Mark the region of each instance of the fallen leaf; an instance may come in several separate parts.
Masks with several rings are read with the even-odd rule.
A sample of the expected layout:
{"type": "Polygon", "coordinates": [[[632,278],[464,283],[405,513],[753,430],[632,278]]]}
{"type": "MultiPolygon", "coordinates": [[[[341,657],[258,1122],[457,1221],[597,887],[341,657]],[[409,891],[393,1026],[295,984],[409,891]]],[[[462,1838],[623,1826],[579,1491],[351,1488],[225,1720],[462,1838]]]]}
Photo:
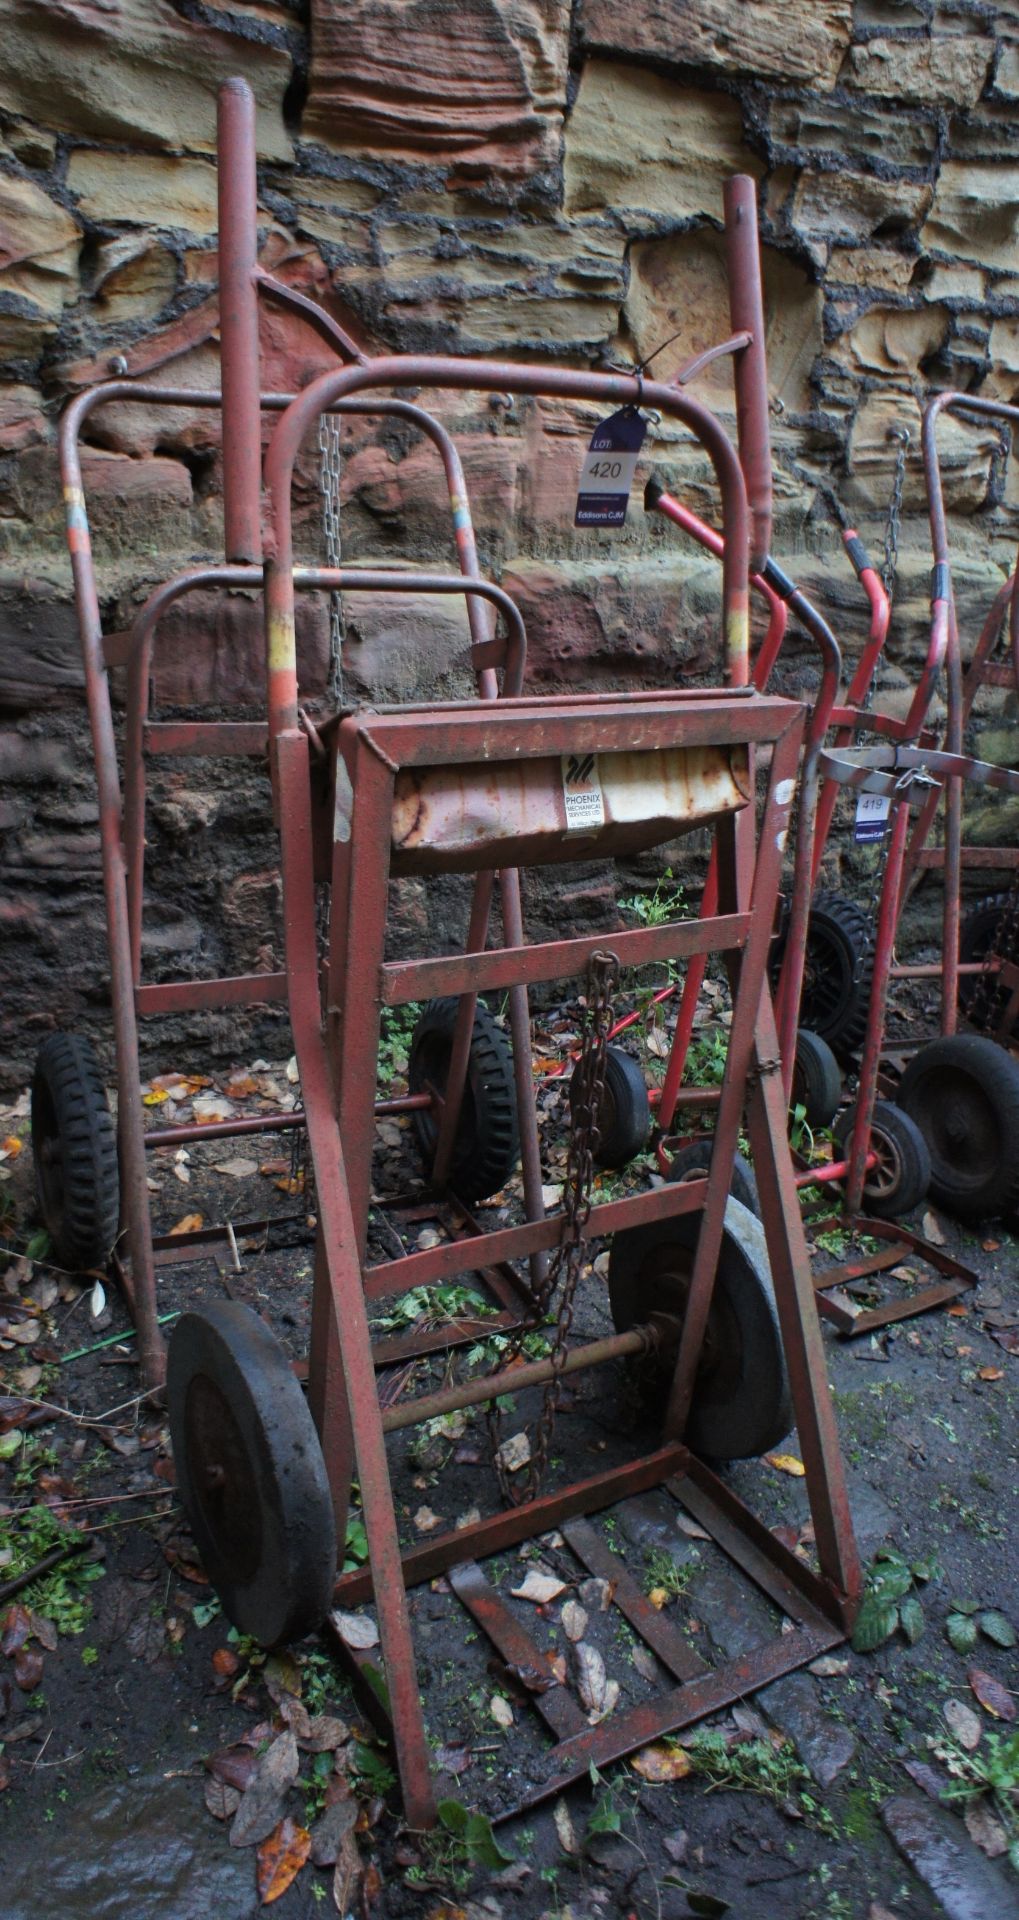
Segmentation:
{"type": "Polygon", "coordinates": [[[514,1715],[509,1701],[503,1695],[493,1695],[489,1705],[489,1710],[491,1717],[497,1725],[504,1729],[508,1729],[514,1725],[514,1715]]]}
{"type": "Polygon", "coordinates": [[[330,1867],[335,1865],[345,1836],[353,1831],[359,1814],[359,1803],[350,1791],[345,1788],[325,1809],[312,1828],[310,1858],[316,1867],[330,1867]]]}
{"type": "Polygon", "coordinates": [[[171,1236],[186,1234],[199,1231],[204,1224],[202,1215],[198,1213],[191,1213],[181,1218],[169,1231],[171,1236]]]}
{"type": "Polygon", "coordinates": [[[226,1082],[226,1091],[231,1099],[241,1099],[246,1098],[261,1091],[258,1084],[248,1073],[235,1076],[231,1076],[226,1082]]]}
{"type": "Polygon", "coordinates": [[[604,1661],[598,1649],[589,1643],[581,1641],[575,1646],[574,1653],[577,1675],[577,1689],[582,1704],[588,1712],[600,1712],[604,1709],[607,1679],[604,1661]]]}
{"type": "Polygon", "coordinates": [[[960,1303],[947,1307],[947,1317],[962,1318],[968,1317],[968,1308],[960,1303]]]}
{"type": "Polygon", "coordinates": [[[988,1252],[995,1252],[1000,1250],[1001,1244],[1000,1240],[989,1238],[980,1243],[983,1251],[988,1252]]]}
{"type": "Polygon", "coordinates": [[[689,1515],[681,1511],[676,1514],[676,1525],[688,1538],[700,1540],[708,1540],[712,1537],[704,1528],[689,1515]]]}
{"type": "Polygon", "coordinates": [[[53,1621],[33,1610],[30,1615],[34,1635],[44,1649],[50,1652],[56,1652],[58,1645],[58,1635],[56,1626],[53,1621]]]}
{"type": "Polygon", "coordinates": [[[1014,1356],[1019,1355],[1019,1328],[1009,1328],[993,1332],[991,1337],[1007,1352],[1014,1356]]]}
{"type": "Polygon", "coordinates": [[[25,1345],[30,1345],[40,1338],[42,1331],[41,1323],[35,1319],[22,1322],[8,1324],[6,1328],[6,1337],[11,1341],[25,1345]]]}
{"type": "Polygon", "coordinates": [[[979,1800],[965,1808],[964,1821],[970,1837],[986,1856],[993,1859],[1005,1854],[1008,1849],[1008,1837],[1003,1826],[994,1816],[984,1801],[979,1800]]]}
{"type": "Polygon", "coordinates": [[[299,1744],[304,1750],[312,1752],[335,1751],[345,1745],[350,1737],[350,1729],[346,1722],[335,1716],[321,1714],[310,1717],[307,1734],[299,1738],[299,1744]]]}
{"type": "Polygon", "coordinates": [[[658,1664],[653,1654],[643,1644],[637,1643],[631,1650],[631,1663],[644,1679],[652,1683],[657,1683],[659,1675],[658,1664]]]}
{"type": "Polygon", "coordinates": [[[794,1477],[804,1477],[806,1472],[803,1462],[795,1456],[788,1454],[768,1454],[764,1456],[767,1463],[782,1472],[794,1477]]]}
{"type": "Polygon", "coordinates": [[[442,1524],[441,1517],[426,1505],[422,1505],[413,1517],[415,1526],[418,1531],[425,1533],[433,1531],[442,1524]]]}
{"type": "Polygon", "coordinates": [[[363,1867],[356,1839],[352,1831],[347,1831],[342,1838],[335,1864],[332,1893],[335,1907],[342,1920],[353,1910],[363,1874],[363,1867]]]}
{"type": "Polygon", "coordinates": [[[971,1752],[977,1747],[982,1736],[982,1724],[979,1717],[969,1705],[957,1698],[950,1698],[944,1702],[943,1712],[945,1719],[955,1738],[965,1750],[971,1752]]]}
{"type": "Polygon", "coordinates": [[[982,1380],[989,1382],[998,1381],[1004,1377],[1004,1373],[1002,1369],[990,1366],[981,1366],[978,1370],[978,1377],[982,1380]]]}
{"type": "Polygon", "coordinates": [[[670,1595],[664,1587],[654,1587],[649,1591],[648,1600],[652,1607],[659,1611],[663,1610],[668,1603],[670,1595]]]}
{"type": "Polygon", "coordinates": [[[679,1746],[668,1746],[656,1743],[643,1748],[631,1758],[631,1767],[646,1780],[653,1783],[671,1782],[685,1777],[692,1771],[692,1764],[688,1754],[679,1746]]]}
{"type": "Polygon", "coordinates": [[[968,1674],[969,1684],[980,1704],[989,1713],[996,1718],[1011,1722],[1016,1719],[1017,1709],[1011,1694],[994,1676],[979,1668],[971,1668],[968,1674]]]}
{"type": "Polygon", "coordinates": [[[849,1667],[849,1661],[828,1654],[820,1657],[809,1665],[808,1671],[818,1677],[828,1678],[841,1676],[847,1672],[849,1667]]]}
{"type": "Polygon", "coordinates": [[[14,1135],[6,1135],[0,1143],[0,1156],[8,1158],[15,1158],[22,1152],[23,1142],[14,1135]]]}
{"type": "Polygon", "coordinates": [[[286,1068],[286,1079],[292,1084],[297,1084],[299,1080],[299,1070],[296,1054],[289,1059],[286,1068]]]}
{"type": "Polygon", "coordinates": [[[593,1577],[582,1582],[578,1589],[579,1598],[590,1611],[607,1611],[612,1602],[616,1584],[599,1577],[593,1577]]]}
{"type": "Polygon", "coordinates": [[[576,1601],[571,1599],[564,1604],[561,1615],[562,1626],[567,1637],[573,1643],[582,1640],[588,1624],[588,1616],[585,1609],[576,1601]]]}
{"type": "Polygon", "coordinates": [[[566,1589],[566,1583],[553,1576],[543,1574],[531,1568],[520,1587],[511,1590],[513,1596],[530,1602],[536,1605],[544,1605],[558,1598],[566,1589]]]}
{"type": "Polygon", "coordinates": [[[240,1801],[240,1790],[223,1783],[214,1777],[205,1780],[204,1791],[205,1803],[208,1811],[215,1818],[222,1821],[232,1818],[240,1801]]]}
{"type": "Polygon", "coordinates": [[[44,1655],[39,1649],[23,1645],[17,1649],[14,1658],[14,1676],[17,1686],[27,1694],[35,1690],[42,1678],[44,1666],[44,1655]]]}
{"type": "Polygon", "coordinates": [[[258,1766],[258,1757],[249,1745],[239,1743],[227,1748],[221,1749],[206,1757],[204,1764],[214,1780],[238,1793],[238,1799],[249,1784],[258,1766]]]}
{"type": "Polygon", "coordinates": [[[310,1832],[289,1816],[282,1819],[258,1848],[256,1856],[256,1883],[261,1905],[270,1904],[282,1895],[291,1884],[309,1857],[311,1846],[310,1832]]]}
{"type": "Polygon", "coordinates": [[[558,1799],[553,1810],[553,1820],[561,1848],[567,1855],[574,1856],[579,1852],[579,1844],[569,1810],[564,1800],[558,1799]]]}
{"type": "Polygon", "coordinates": [[[379,1630],[375,1621],[367,1614],[347,1612],[337,1609],[330,1614],[331,1622],[337,1632],[347,1645],[355,1649],[364,1650],[374,1647],[379,1644],[379,1630]]]}
{"type": "Polygon", "coordinates": [[[936,1246],[944,1246],[946,1243],[944,1234],[937,1218],[932,1211],[926,1210],[922,1218],[922,1235],[930,1243],[936,1246]]]}
{"type": "Polygon", "coordinates": [[[233,1678],[240,1671],[241,1663],[238,1657],[230,1647],[219,1647],[214,1650],[212,1656],[212,1665],[214,1672],[219,1679],[226,1680],[233,1678]]]}
{"type": "Polygon", "coordinates": [[[193,1111],[195,1122],[200,1126],[223,1121],[232,1117],[234,1110],[229,1100],[219,1093],[196,1095],[193,1101],[193,1111]]]}
{"type": "Polygon", "coordinates": [[[950,1611],[946,1619],[946,1635],[953,1649],[962,1655],[972,1652],[977,1643],[978,1631],[974,1620],[960,1611],[950,1611]]]}
{"type": "Polygon", "coordinates": [[[294,1733],[288,1728],[273,1741],[259,1762],[257,1769],[243,1793],[230,1831],[230,1844],[236,1847],[253,1845],[267,1838],[280,1820],[283,1800],[299,1773],[299,1757],[294,1733]]]}
{"type": "Polygon", "coordinates": [[[981,1632],[996,1645],[1007,1650],[1015,1647],[1017,1640],[1016,1630],[1004,1614],[996,1610],[987,1610],[980,1613],[977,1624],[981,1632]]]}
{"type": "Polygon", "coordinates": [[[516,1472],[528,1464],[531,1458],[530,1439],[524,1431],[510,1437],[501,1444],[496,1453],[496,1460],[505,1472],[516,1472]]]}
{"type": "Polygon", "coordinates": [[[236,1178],[246,1178],[250,1177],[258,1172],[258,1162],[241,1157],[235,1157],[225,1162],[215,1164],[213,1170],[221,1174],[236,1178]]]}

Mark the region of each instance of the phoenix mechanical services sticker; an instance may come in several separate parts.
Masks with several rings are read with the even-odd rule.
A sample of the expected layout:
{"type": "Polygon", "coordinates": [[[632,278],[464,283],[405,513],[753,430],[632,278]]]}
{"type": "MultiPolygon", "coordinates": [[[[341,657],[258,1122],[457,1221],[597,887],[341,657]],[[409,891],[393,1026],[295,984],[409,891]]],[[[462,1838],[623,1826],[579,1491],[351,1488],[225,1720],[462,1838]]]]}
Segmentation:
{"type": "Polygon", "coordinates": [[[624,407],[599,424],[592,437],[580,477],[575,517],[576,527],[618,527],[624,524],[636,466],[646,433],[646,422],[635,407],[624,407]]]}
{"type": "Polygon", "coordinates": [[[863,791],[858,795],[854,828],[854,838],[857,843],[865,844],[882,842],[886,832],[891,803],[890,796],[863,791]]]}
{"type": "Polygon", "coordinates": [[[596,754],[561,755],[562,778],[567,827],[568,832],[589,831],[605,825],[605,810],[596,754]]]}

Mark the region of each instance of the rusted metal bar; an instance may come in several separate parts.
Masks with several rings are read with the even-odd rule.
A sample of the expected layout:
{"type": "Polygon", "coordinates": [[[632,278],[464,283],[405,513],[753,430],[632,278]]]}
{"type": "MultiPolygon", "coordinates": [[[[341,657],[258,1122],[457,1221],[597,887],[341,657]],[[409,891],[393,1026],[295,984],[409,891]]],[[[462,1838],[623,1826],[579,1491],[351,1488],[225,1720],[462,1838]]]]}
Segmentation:
{"type": "Polygon", "coordinates": [[[163,1014],[183,1009],[188,1010],[246,1004],[272,1003],[286,998],[286,973],[267,973],[208,980],[186,980],[137,985],[133,992],[138,1013],[163,1014]]]}
{"type": "Polygon", "coordinates": [[[255,277],[257,269],[257,201],[253,157],[255,149],[255,105],[252,91],[244,79],[225,80],[218,93],[219,302],[223,404],[222,444],[225,548],[228,561],[254,564],[261,558],[261,456],[258,316],[255,277]]]}
{"type": "MultiPolygon", "coordinates": [[[[379,968],[381,1004],[396,1005],[450,993],[491,991],[524,980],[528,985],[581,973],[591,954],[605,945],[605,934],[539,943],[523,948],[510,947],[410,961],[385,963],[379,968]]],[[[612,947],[623,966],[743,947],[749,934],[749,915],[721,915],[710,921],[672,922],[657,928],[643,928],[611,936],[612,947]]]]}
{"type": "Polygon", "coordinates": [[[475,1561],[450,1569],[448,1579],[454,1593],[507,1663],[548,1682],[546,1687],[535,1687],[531,1694],[535,1710],[561,1740],[582,1730],[588,1723],[577,1702],[556,1676],[551,1655],[537,1643],[507,1606],[475,1561]]]}
{"type": "Polygon", "coordinates": [[[751,176],[739,173],[727,180],[724,191],[725,225],[730,315],[733,334],[746,333],[749,340],[734,356],[738,441],[752,521],[750,572],[762,572],[770,551],[772,510],[772,471],[763,302],[757,223],[756,184],[751,176]]]}
{"type": "Polygon", "coordinates": [[[564,1523],[562,1530],[568,1546],[590,1573],[607,1581],[612,1591],[612,1602],[674,1677],[686,1682],[705,1671],[706,1664],[667,1617],[654,1606],[621,1559],[609,1549],[604,1540],[585,1519],[575,1518],[564,1523]]]}
{"type": "Polygon", "coordinates": [[[466,1381],[431,1395],[418,1397],[386,1412],[383,1416],[383,1430],[388,1434],[447,1414],[544,1384],[552,1378],[587,1370],[611,1360],[648,1352],[656,1343],[652,1328],[639,1328],[569,1349],[563,1361],[557,1365],[551,1356],[466,1381]]]}

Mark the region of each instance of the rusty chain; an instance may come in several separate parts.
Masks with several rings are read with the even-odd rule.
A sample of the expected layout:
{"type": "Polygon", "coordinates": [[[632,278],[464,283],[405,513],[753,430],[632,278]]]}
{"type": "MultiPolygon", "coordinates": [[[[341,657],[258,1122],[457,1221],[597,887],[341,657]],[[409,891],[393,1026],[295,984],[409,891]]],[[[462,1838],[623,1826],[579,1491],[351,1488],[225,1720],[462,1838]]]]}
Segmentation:
{"type": "Polygon", "coordinates": [[[535,1300],[535,1310],[528,1327],[518,1332],[500,1363],[500,1371],[521,1356],[526,1333],[547,1320],[557,1288],[561,1287],[551,1354],[552,1374],[545,1387],[525,1479],[512,1475],[500,1458],[501,1417],[497,1402],[488,1403],[488,1418],[495,1467],[503,1497],[511,1504],[525,1504],[536,1497],[544,1477],[561,1394],[561,1378],[568,1351],[576,1297],[584,1256],[604,1091],[608,1034],[613,1022],[613,997],[621,970],[616,954],[599,950],[590,956],[587,973],[587,1013],[580,1055],[571,1090],[571,1114],[560,1239],[535,1300]]]}

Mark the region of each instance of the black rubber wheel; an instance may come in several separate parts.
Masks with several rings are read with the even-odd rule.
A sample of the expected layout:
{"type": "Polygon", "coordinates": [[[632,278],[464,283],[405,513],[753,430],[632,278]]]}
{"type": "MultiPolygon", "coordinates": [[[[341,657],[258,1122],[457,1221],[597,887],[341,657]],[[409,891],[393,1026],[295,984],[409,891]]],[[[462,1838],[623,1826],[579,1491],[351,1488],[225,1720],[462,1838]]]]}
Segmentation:
{"type": "MultiPolygon", "coordinates": [[[[707,1139],[690,1142],[676,1152],[670,1164],[667,1177],[670,1182],[688,1180],[706,1174],[709,1170],[714,1141],[707,1139]]],[[[730,1188],[731,1195],[757,1217],[761,1215],[760,1199],[755,1175],[751,1164],[738,1152],[734,1157],[730,1188]]]]}
{"type": "MultiPolygon", "coordinates": [[[[995,951],[999,927],[1011,897],[1005,891],[982,898],[968,909],[960,922],[959,957],[961,963],[982,962],[995,951]]],[[[979,976],[961,976],[958,982],[958,1003],[961,1010],[969,1015],[979,983],[979,976]]],[[[973,1023],[984,1027],[987,1023],[986,1018],[979,1018],[973,1023]]]]}
{"type": "Polygon", "coordinates": [[[117,1237],[120,1207],[119,1176],[116,1132],[95,1053],[86,1038],[69,1033],[55,1033],[46,1040],[37,1056],[31,1090],[32,1145],[39,1207],[58,1264],[76,1271],[106,1264],[117,1237]]]}
{"type": "Polygon", "coordinates": [[[806,1124],[813,1129],[821,1129],[830,1125],[838,1109],[842,1091],[842,1074],[837,1060],[829,1044],[817,1034],[801,1027],[797,1033],[791,1103],[792,1108],[804,1107],[806,1124]]]}
{"type": "Polygon", "coordinates": [[[336,1568],[336,1528],[326,1470],[311,1414],[287,1357],[273,1334],[250,1308],[236,1302],[212,1302],[199,1313],[186,1313],[174,1326],[168,1349],[167,1404],[178,1487],[202,1562],[233,1626],[268,1648],[318,1629],[331,1604],[336,1568]]]}
{"type": "Polygon", "coordinates": [[[929,1043],[909,1062],[897,1089],[897,1103],[914,1119],[928,1146],[932,1165],[931,1198],[961,1218],[974,1221],[1014,1212],[1019,1202],[1019,1061],[987,1036],[957,1034],[929,1043]]]}
{"type": "MultiPolygon", "coordinates": [[[[926,1196],[931,1183],[931,1158],[923,1133],[909,1114],[890,1102],[877,1100],[874,1105],[871,1129],[871,1148],[877,1156],[877,1164],[866,1173],[863,1194],[864,1208],[878,1218],[897,1218],[912,1211],[926,1196]]],[[[855,1103],[840,1115],[832,1131],[841,1158],[847,1155],[855,1119],[855,1103]]]]}
{"type": "MultiPolygon", "coordinates": [[[[607,1046],[605,1057],[605,1078],[599,1118],[599,1145],[594,1157],[597,1165],[608,1168],[620,1167],[640,1154],[646,1145],[651,1125],[651,1109],[646,1082],[638,1061],[620,1047],[607,1046]]],[[[570,1089],[571,1109],[580,1068],[579,1062],[571,1078],[570,1089]]]]}
{"type": "MultiPolygon", "coordinates": [[[[466,1202],[483,1199],[498,1191],[514,1171],[519,1157],[519,1133],[512,1061],[507,1039],[482,1001],[477,1001],[466,1082],[450,1168],[450,1185],[466,1202]]],[[[408,1085],[413,1094],[432,1088],[444,1093],[459,999],[448,997],[427,1002],[415,1027],[408,1059],[408,1085]]],[[[428,1109],[414,1112],[415,1131],[426,1167],[431,1170],[438,1131],[436,1115],[428,1109]]]]}
{"type": "MultiPolygon", "coordinates": [[[[858,1050],[865,1035],[874,964],[874,930],[866,914],[854,901],[836,892],[823,889],[816,894],[809,914],[804,975],[799,1015],[802,1026],[821,1038],[840,1056],[850,1056],[858,1050]]],[[[771,956],[770,972],[773,985],[777,984],[786,947],[784,936],[771,956]]]]}
{"type": "MultiPolygon", "coordinates": [[[[690,1446],[707,1457],[724,1460],[756,1456],[771,1449],[787,1435],[793,1420],[791,1396],[763,1230],[758,1218],[737,1200],[730,1198],[705,1339],[686,1436],[690,1446]]],[[[611,1312],[617,1332],[645,1323],[655,1312],[674,1316],[681,1326],[702,1216],[694,1212],[615,1234],[611,1247],[608,1280],[611,1312]]],[[[675,1357],[676,1347],[647,1363],[653,1370],[648,1389],[665,1398],[675,1357]]]]}

